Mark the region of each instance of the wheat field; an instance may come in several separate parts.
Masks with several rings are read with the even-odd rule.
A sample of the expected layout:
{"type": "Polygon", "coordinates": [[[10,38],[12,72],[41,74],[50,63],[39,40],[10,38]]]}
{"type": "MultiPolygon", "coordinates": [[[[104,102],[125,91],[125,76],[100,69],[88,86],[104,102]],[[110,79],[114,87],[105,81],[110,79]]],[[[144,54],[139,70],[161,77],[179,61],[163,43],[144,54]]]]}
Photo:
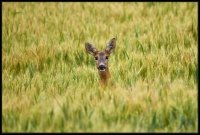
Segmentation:
{"type": "Polygon", "coordinates": [[[197,28],[197,3],[180,3],[131,2],[129,3],[115,2],[109,3],[91,2],[75,3],[71,2],[59,3],[47,2],[33,3],[2,2],[2,132],[197,132],[198,123],[197,82],[198,75],[197,58],[198,37],[197,28]],[[110,85],[104,90],[99,84],[99,77],[94,58],[87,54],[85,50],[85,42],[91,42],[100,50],[105,48],[109,40],[114,37],[118,38],[117,39],[115,52],[111,54],[109,61],[109,66],[112,85],[110,85]]]}

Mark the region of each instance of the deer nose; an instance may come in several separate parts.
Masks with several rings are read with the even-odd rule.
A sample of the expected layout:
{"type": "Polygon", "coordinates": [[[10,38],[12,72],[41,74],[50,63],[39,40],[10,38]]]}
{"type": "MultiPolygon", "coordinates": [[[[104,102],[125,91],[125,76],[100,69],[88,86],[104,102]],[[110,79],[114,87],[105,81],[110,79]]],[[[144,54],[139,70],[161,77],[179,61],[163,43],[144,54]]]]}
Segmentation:
{"type": "Polygon", "coordinates": [[[99,67],[99,70],[105,70],[106,66],[105,68],[105,65],[99,65],[98,69],[99,67]]]}

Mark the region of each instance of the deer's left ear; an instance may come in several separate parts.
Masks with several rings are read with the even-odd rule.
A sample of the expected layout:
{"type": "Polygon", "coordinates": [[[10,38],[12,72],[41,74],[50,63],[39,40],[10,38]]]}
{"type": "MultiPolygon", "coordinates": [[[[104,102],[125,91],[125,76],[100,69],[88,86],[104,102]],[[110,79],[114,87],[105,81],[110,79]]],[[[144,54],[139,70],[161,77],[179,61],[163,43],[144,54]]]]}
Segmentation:
{"type": "Polygon", "coordinates": [[[94,55],[97,51],[95,47],[90,43],[86,42],[88,43],[85,43],[85,45],[86,51],[90,54],[94,55]]]}
{"type": "Polygon", "coordinates": [[[110,55],[114,50],[116,46],[116,39],[114,38],[112,38],[109,42],[107,47],[106,50],[110,55]]]}

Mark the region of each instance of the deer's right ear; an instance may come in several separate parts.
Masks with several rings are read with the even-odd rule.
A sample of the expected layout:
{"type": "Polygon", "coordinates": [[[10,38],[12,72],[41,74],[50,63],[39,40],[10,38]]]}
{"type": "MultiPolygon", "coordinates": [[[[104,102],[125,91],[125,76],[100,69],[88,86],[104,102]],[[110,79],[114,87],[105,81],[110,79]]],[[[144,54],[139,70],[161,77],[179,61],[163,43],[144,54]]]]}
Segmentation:
{"type": "Polygon", "coordinates": [[[116,46],[116,38],[112,38],[108,44],[107,49],[106,47],[106,51],[109,53],[107,54],[111,54],[112,53],[116,46]]]}
{"type": "Polygon", "coordinates": [[[90,54],[94,55],[97,50],[95,48],[91,43],[85,43],[85,47],[87,52],[90,54]]]}

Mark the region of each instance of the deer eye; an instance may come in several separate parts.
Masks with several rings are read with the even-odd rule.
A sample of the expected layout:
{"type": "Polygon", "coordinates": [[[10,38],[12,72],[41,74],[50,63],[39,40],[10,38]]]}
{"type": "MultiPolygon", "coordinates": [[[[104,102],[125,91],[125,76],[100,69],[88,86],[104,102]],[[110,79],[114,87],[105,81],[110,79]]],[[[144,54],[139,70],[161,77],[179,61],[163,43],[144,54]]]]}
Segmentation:
{"type": "Polygon", "coordinates": [[[106,59],[108,59],[108,56],[106,56],[106,59]]]}
{"type": "Polygon", "coordinates": [[[98,60],[98,57],[95,57],[95,60],[98,60]]]}

